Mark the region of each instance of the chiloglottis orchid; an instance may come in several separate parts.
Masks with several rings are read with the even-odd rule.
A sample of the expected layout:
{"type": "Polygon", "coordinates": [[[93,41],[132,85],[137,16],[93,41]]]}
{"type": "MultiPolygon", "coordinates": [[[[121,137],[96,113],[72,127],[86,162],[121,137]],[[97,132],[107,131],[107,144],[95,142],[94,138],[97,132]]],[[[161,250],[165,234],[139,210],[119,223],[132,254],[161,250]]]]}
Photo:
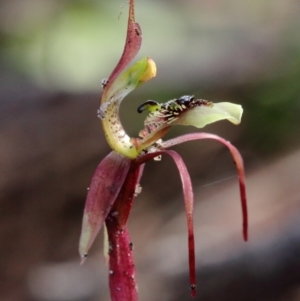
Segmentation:
{"type": "Polygon", "coordinates": [[[137,62],[124,71],[127,66],[137,54],[141,46],[142,36],[139,24],[135,22],[134,9],[134,0],[130,0],[126,42],[121,58],[108,79],[102,82],[103,90],[98,115],[101,120],[106,139],[112,150],[101,162],[94,173],[88,192],[84,212],[79,248],[82,264],[86,258],[88,252],[100,230],[105,227],[108,243],[107,252],[109,263],[109,280],[110,292],[112,301],[134,301],[138,300],[137,286],[131,242],[127,227],[127,222],[129,215],[146,162],[162,155],[169,155],[174,161],[177,166],[182,184],[185,206],[188,231],[188,246],[191,296],[195,296],[196,288],[195,253],[194,241],[193,218],[194,199],[190,176],[182,159],[178,153],[169,149],[175,145],[189,141],[203,139],[213,139],[219,141],[229,149],[237,168],[239,183],[243,222],[243,237],[247,241],[247,213],[244,168],[242,158],[238,151],[231,143],[220,137],[213,134],[199,132],[188,134],[165,141],[161,140],[173,125],[192,125],[198,128],[217,121],[226,119],[234,124],[240,124],[243,108],[239,105],[226,102],[214,103],[187,95],[162,103],[151,100],[146,101],[138,107],[138,112],[149,111],[144,123],[144,128],[140,132],[138,138],[129,137],[120,122],[119,113],[120,104],[124,97],[142,83],[148,81],[156,75],[156,66],[153,60],[149,58],[145,58],[137,62]]]}

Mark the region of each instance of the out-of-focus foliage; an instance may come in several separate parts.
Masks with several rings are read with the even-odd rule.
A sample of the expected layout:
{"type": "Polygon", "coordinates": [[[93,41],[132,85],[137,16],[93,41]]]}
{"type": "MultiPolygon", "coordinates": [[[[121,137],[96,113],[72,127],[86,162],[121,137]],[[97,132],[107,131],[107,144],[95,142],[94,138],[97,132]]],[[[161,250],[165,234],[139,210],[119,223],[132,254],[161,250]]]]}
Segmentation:
{"type": "MultiPolygon", "coordinates": [[[[160,81],[162,85],[165,80],[174,85],[174,80],[192,84],[219,82],[234,84],[258,80],[257,76],[266,77],[276,77],[285,73],[291,68],[296,69],[295,60],[298,60],[300,44],[298,32],[300,27],[299,14],[299,4],[295,1],[225,1],[159,1],[161,2],[141,0],[136,4],[137,16],[142,26],[144,37],[143,47],[141,55],[148,54],[157,59],[159,67],[163,70],[160,81]],[[168,80],[162,75],[169,74],[168,80]]],[[[65,89],[77,90],[98,89],[97,77],[107,74],[118,56],[124,41],[124,24],[126,24],[125,3],[114,1],[91,0],[87,1],[56,1],[46,0],[14,1],[2,0],[0,4],[2,41],[3,51],[15,66],[45,85],[65,89]]]]}
{"type": "MultiPolygon", "coordinates": [[[[183,94],[194,93],[202,97],[215,101],[235,101],[242,104],[246,109],[243,123],[247,134],[245,139],[258,151],[271,152],[277,147],[292,144],[299,124],[297,114],[299,110],[300,44],[300,6],[298,1],[236,1],[232,0],[200,1],[151,1],[141,0],[136,3],[137,19],[142,27],[144,39],[140,56],[150,55],[158,64],[158,75],[156,81],[145,87],[143,91],[151,91],[149,97],[165,100],[183,94]]],[[[2,63],[16,69],[37,84],[48,89],[68,91],[100,91],[100,80],[109,74],[120,54],[124,42],[127,6],[125,2],[93,0],[86,1],[16,0],[12,1],[2,0],[0,6],[1,58],[2,63]]]]}

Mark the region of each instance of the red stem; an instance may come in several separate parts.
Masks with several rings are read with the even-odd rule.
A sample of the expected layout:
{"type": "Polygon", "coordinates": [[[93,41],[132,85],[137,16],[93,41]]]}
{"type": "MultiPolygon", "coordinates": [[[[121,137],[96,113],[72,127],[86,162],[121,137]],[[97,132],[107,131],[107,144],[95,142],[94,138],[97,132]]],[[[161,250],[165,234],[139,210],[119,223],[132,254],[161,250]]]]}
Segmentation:
{"type": "Polygon", "coordinates": [[[128,231],[127,227],[121,227],[118,222],[116,217],[109,216],[106,223],[108,232],[109,242],[109,283],[111,298],[112,301],[138,301],[138,296],[135,269],[132,249],[132,245],[128,231]]]}
{"type": "Polygon", "coordinates": [[[134,262],[132,251],[132,246],[127,227],[127,222],[134,198],[135,188],[142,174],[142,169],[132,161],[128,174],[115,203],[106,220],[106,224],[109,242],[109,280],[110,292],[112,301],[137,301],[138,299],[137,287],[134,262]]]}

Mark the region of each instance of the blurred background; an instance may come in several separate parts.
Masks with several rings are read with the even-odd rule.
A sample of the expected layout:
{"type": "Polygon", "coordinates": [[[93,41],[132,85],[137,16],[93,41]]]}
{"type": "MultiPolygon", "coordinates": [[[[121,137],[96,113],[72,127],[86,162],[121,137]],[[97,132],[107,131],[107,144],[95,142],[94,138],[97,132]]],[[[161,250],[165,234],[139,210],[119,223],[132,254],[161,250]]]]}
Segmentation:
{"type": "MultiPolygon", "coordinates": [[[[205,127],[205,131],[220,135],[237,146],[245,160],[250,222],[250,241],[244,244],[241,233],[241,212],[236,171],[228,150],[214,141],[191,142],[174,148],[183,156],[191,175],[196,198],[195,217],[196,231],[198,292],[195,300],[242,301],[300,300],[300,30],[300,2],[296,0],[192,0],[136,0],[136,20],[141,24],[144,41],[138,57],[150,56],[157,62],[158,76],[129,95],[122,104],[122,121],[129,134],[136,136],[142,125],[144,116],[136,113],[136,108],[147,99],[154,99],[161,102],[187,94],[215,102],[230,101],[244,105],[244,113],[241,125],[235,126],[225,121],[205,127]]],[[[101,80],[109,75],[122,53],[126,30],[128,3],[121,1],[83,0],[0,0],[0,288],[0,301],[79,301],[110,300],[107,279],[107,268],[102,253],[102,237],[98,239],[85,266],[79,266],[78,243],[86,191],[96,166],[109,150],[96,114],[101,90],[101,80]]],[[[173,162],[165,156],[161,161],[147,164],[142,181],[143,193],[137,197],[129,223],[134,247],[141,300],[190,300],[188,279],[187,234],[180,180],[173,162]]],[[[170,130],[169,138],[197,129],[177,127],[170,130]]]]}

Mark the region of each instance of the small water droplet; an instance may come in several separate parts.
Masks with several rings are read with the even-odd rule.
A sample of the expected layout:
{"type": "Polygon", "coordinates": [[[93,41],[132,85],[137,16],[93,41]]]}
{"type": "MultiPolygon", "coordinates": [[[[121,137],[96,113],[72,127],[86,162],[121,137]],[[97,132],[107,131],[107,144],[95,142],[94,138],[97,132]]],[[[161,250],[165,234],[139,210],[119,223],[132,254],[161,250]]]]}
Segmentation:
{"type": "Polygon", "coordinates": [[[108,79],[107,78],[103,78],[105,79],[102,79],[101,83],[102,85],[102,89],[104,89],[108,83],[108,79]]]}
{"type": "Polygon", "coordinates": [[[110,270],[109,273],[111,275],[113,275],[114,271],[113,273],[113,270],[110,270]]]}
{"type": "Polygon", "coordinates": [[[192,291],[196,290],[196,284],[192,284],[191,283],[190,288],[192,291]]]}
{"type": "Polygon", "coordinates": [[[142,192],[142,188],[140,184],[137,184],[135,188],[134,196],[136,197],[137,196],[142,192]]]}
{"type": "Polygon", "coordinates": [[[116,288],[117,291],[121,291],[121,288],[119,287],[116,288]]]}
{"type": "Polygon", "coordinates": [[[162,157],[163,156],[159,155],[153,158],[155,159],[152,160],[157,161],[161,161],[162,157]]]}
{"type": "Polygon", "coordinates": [[[102,120],[106,118],[106,111],[103,111],[101,108],[101,107],[97,109],[97,117],[102,120]]]}
{"type": "Polygon", "coordinates": [[[132,252],[133,248],[133,243],[131,241],[129,244],[129,248],[132,252]]]}

